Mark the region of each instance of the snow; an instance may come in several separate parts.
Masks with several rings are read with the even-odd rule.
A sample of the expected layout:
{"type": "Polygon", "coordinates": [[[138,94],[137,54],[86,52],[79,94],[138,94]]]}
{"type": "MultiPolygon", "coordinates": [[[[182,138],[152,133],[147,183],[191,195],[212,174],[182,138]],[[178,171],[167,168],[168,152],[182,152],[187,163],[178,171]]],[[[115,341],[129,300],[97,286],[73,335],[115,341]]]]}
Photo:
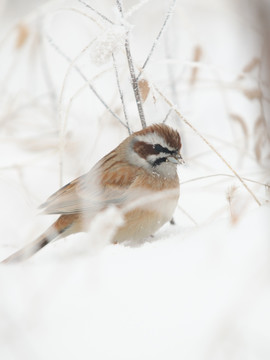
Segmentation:
{"type": "MultiPolygon", "coordinates": [[[[23,265],[1,268],[1,357],[5,359],[38,358],[42,359],[62,357],[72,360],[75,356],[84,359],[91,357],[98,359],[116,358],[121,359],[161,359],[165,358],[177,359],[180,355],[187,359],[222,358],[238,358],[254,359],[269,353],[270,334],[268,305],[270,300],[269,281],[269,241],[264,226],[269,217],[269,209],[260,209],[251,213],[232,229],[225,220],[197,231],[185,232],[178,225],[172,232],[169,227],[160,232],[154,241],[135,248],[116,245],[107,246],[97,253],[91,255],[91,249],[80,254],[65,255],[51,256],[49,264],[45,257],[49,252],[37,256],[23,265]]],[[[60,244],[55,244],[59,251],[60,244]]]]}
{"type": "MultiPolygon", "coordinates": [[[[163,121],[169,109],[154,89],[153,84],[160,88],[193,125],[209,140],[246,182],[261,204],[257,203],[214,152],[172,112],[167,121],[181,132],[185,165],[178,168],[181,185],[180,201],[174,217],[176,225],[167,224],[154,235],[143,242],[117,245],[109,244],[114,232],[122,222],[122,215],[113,207],[97,217],[86,234],[77,234],[51,244],[25,262],[8,266],[0,265],[0,360],[75,359],[162,359],[265,360],[270,358],[270,314],[269,187],[251,182],[269,183],[268,146],[261,147],[262,159],[255,158],[256,140],[264,129],[259,127],[254,137],[254,127],[261,110],[260,99],[249,100],[242,91],[258,86],[258,69],[245,75],[244,80],[236,80],[246,64],[260,54],[260,38],[246,19],[256,20],[251,2],[242,13],[241,1],[192,0],[179,2],[143,74],[150,86],[150,92],[143,105],[147,124],[163,121]],[[194,48],[199,45],[202,52],[195,85],[190,85],[194,48]],[[230,119],[231,113],[241,116],[247,129],[230,119]],[[169,70],[173,73],[177,98],[172,100],[174,90],[168,76],[169,70]]],[[[109,114],[76,70],[69,70],[70,64],[61,53],[73,60],[93,41],[92,46],[77,58],[76,66],[118,116],[124,119],[112,62],[109,54],[114,50],[132,130],[141,129],[130,80],[123,44],[123,33],[116,5],[109,1],[87,1],[91,6],[117,24],[113,27],[78,0],[48,2],[44,7],[29,0],[23,12],[7,1],[0,6],[1,28],[4,40],[0,40],[0,199],[0,260],[37,237],[56,217],[37,215],[36,208],[50,195],[59,188],[60,168],[63,168],[63,183],[68,182],[86,171],[128,135],[127,130],[109,114]],[[13,26],[18,20],[28,28],[29,32],[19,49],[15,46],[18,34],[13,26]],[[54,45],[49,44],[47,30],[54,45]],[[86,16],[96,18],[96,23],[86,16]]],[[[131,51],[136,68],[143,64],[165,19],[170,3],[148,1],[123,1],[124,12],[129,13],[131,51]]]]}

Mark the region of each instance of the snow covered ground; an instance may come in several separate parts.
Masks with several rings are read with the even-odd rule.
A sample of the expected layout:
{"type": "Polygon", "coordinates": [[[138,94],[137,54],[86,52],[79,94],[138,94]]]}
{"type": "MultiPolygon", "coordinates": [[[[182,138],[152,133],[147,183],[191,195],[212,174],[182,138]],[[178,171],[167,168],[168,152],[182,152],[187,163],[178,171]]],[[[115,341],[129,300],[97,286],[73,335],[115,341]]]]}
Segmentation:
{"type": "MultiPolygon", "coordinates": [[[[263,21],[257,7],[263,2],[237,0],[178,0],[142,75],[151,89],[143,104],[147,124],[163,121],[168,114],[167,123],[179,130],[183,140],[183,154],[187,165],[179,167],[181,197],[175,215],[176,225],[167,224],[153,237],[140,244],[114,245],[109,244],[110,225],[119,219],[112,209],[97,219],[87,234],[78,234],[52,244],[25,263],[0,267],[0,360],[69,359],[229,359],[262,360],[270,358],[270,304],[269,187],[263,184],[269,183],[269,125],[267,95],[267,58],[261,54],[263,21]],[[251,194],[227,166],[199,136],[206,138],[244,180],[251,194]],[[197,133],[173,112],[161,93],[168,98],[195,129],[197,133]]],[[[1,36],[0,43],[0,260],[36,237],[53,222],[54,217],[38,215],[37,207],[61,185],[90,169],[97,161],[128,135],[127,130],[107,110],[89,87],[93,86],[113,112],[124,120],[111,54],[113,50],[132,131],[141,127],[132,91],[124,49],[122,21],[114,1],[102,0],[36,2],[27,0],[23,8],[20,1],[0,1],[1,36]],[[115,24],[101,18],[98,12],[115,24]]],[[[171,2],[124,0],[125,30],[129,28],[131,51],[136,68],[141,68],[166,19],[171,2]]]]}

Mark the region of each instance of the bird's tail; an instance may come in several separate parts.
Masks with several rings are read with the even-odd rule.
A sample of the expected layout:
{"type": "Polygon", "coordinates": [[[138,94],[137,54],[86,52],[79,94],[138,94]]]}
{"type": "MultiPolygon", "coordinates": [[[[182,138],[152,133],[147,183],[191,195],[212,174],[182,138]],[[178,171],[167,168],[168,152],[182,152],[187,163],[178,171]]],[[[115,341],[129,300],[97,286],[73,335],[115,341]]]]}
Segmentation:
{"type": "Polygon", "coordinates": [[[65,233],[71,226],[73,222],[69,220],[69,215],[62,215],[41,235],[35,240],[16,252],[11,255],[2,261],[1,263],[5,264],[9,263],[13,263],[25,260],[29,258],[33,255],[51,242],[65,233]]]}

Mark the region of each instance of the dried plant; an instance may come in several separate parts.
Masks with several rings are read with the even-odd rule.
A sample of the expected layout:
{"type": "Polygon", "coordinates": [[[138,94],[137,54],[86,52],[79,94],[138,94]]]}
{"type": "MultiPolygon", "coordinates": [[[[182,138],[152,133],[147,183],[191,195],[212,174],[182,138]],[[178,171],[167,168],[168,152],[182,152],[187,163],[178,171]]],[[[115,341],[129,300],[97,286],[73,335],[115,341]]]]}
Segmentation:
{"type": "Polygon", "coordinates": [[[268,135],[265,128],[265,124],[262,117],[260,116],[257,120],[254,125],[254,131],[255,141],[254,150],[256,158],[259,163],[261,163],[262,159],[262,153],[264,149],[269,150],[269,140],[268,135]]]}
{"type": "Polygon", "coordinates": [[[245,210],[247,206],[247,202],[245,197],[241,196],[241,194],[239,194],[239,190],[235,185],[231,185],[228,189],[226,193],[226,198],[228,202],[229,205],[230,215],[231,224],[234,225],[238,222],[243,215],[245,210]]]}
{"type": "Polygon", "coordinates": [[[260,66],[261,62],[260,58],[256,57],[252,58],[250,62],[249,61],[243,69],[243,72],[246,73],[250,73],[256,68],[259,66],[260,66]]]}
{"type": "Polygon", "coordinates": [[[29,29],[27,25],[22,23],[21,23],[17,25],[17,29],[18,33],[16,41],[16,48],[19,49],[25,44],[29,36],[29,29]]]}
{"type": "Polygon", "coordinates": [[[249,137],[247,124],[246,123],[242,117],[240,115],[231,113],[230,116],[230,117],[235,123],[239,124],[240,127],[243,133],[245,141],[245,147],[247,150],[248,146],[248,141],[249,137]]]}
{"type": "MultiPolygon", "coordinates": [[[[193,58],[193,62],[197,63],[198,62],[202,59],[203,50],[202,50],[201,46],[197,45],[194,49],[193,58]]],[[[190,84],[193,85],[197,80],[199,69],[199,67],[194,66],[192,69],[190,80],[190,84]]]]}
{"type": "Polygon", "coordinates": [[[233,202],[235,198],[235,194],[237,190],[237,187],[233,185],[229,187],[226,194],[226,198],[229,204],[231,220],[232,224],[235,224],[238,220],[238,215],[235,211],[234,205],[233,202]]]}
{"type": "MultiPolygon", "coordinates": [[[[265,117],[262,113],[252,128],[248,123],[245,116],[230,108],[225,95],[236,88],[249,101],[262,103],[265,96],[259,83],[254,83],[256,71],[260,71],[262,64],[262,58],[253,55],[243,68],[235,83],[227,85],[219,79],[218,70],[202,61],[207,57],[207,53],[199,42],[194,42],[190,60],[183,63],[176,58],[171,50],[165,54],[164,64],[170,69],[171,76],[164,87],[171,87],[172,99],[165,95],[166,90],[161,89],[158,78],[156,86],[154,76],[147,73],[147,69],[154,65],[153,54],[157,53],[162,37],[167,47],[173,32],[167,33],[168,26],[174,14],[176,6],[176,1],[172,0],[164,11],[164,15],[147,54],[144,59],[139,59],[138,54],[133,50],[132,27],[132,16],[141,10],[149,1],[142,1],[131,8],[124,11],[121,0],[115,2],[119,14],[115,17],[112,15],[106,16],[85,0],[77,0],[77,7],[61,7],[58,12],[71,12],[89,21],[96,30],[92,32],[88,43],[74,56],[67,53],[51,31],[50,26],[44,26],[40,34],[41,40],[38,46],[38,50],[44,63],[43,70],[46,74],[47,88],[53,96],[58,113],[58,122],[54,122],[54,141],[48,140],[48,144],[57,144],[56,136],[58,136],[60,183],[64,183],[64,160],[70,139],[68,129],[73,108],[85,89],[90,89],[89,95],[103,105],[105,114],[110,114],[117,124],[123,126],[130,135],[132,133],[133,123],[136,117],[130,108],[131,103],[136,104],[141,126],[145,127],[148,122],[153,121],[152,115],[149,111],[150,106],[164,107],[164,114],[160,114],[160,121],[173,123],[178,117],[178,123],[185,139],[187,129],[180,124],[186,124],[194,133],[200,139],[209,147],[211,153],[216,154],[232,173],[223,175],[229,177],[237,177],[259,206],[262,202],[256,194],[256,189],[251,187],[249,183],[266,183],[240,174],[241,170],[234,166],[230,158],[226,159],[219,147],[208,140],[207,136],[187,117],[183,115],[181,108],[182,87],[188,89],[191,95],[199,89],[207,88],[208,83],[222,94],[228,116],[232,121],[231,127],[240,127],[244,141],[244,147],[240,156],[248,152],[252,145],[250,137],[254,138],[254,153],[258,163],[263,164],[267,154],[267,144],[268,138],[265,117]],[[46,52],[43,47],[44,42],[55,50],[57,55],[64,59],[68,63],[58,98],[56,95],[50,67],[46,62],[46,52]],[[109,73],[114,75],[115,81],[114,94],[109,101],[98,86],[98,81],[109,73]],[[82,81],[77,88],[73,87],[70,94],[71,79],[74,74],[82,81]],[[175,75],[181,66],[188,66],[190,76],[175,75]],[[216,79],[210,83],[204,76],[205,70],[211,71],[216,79]],[[89,76],[87,65],[88,61],[98,69],[89,76]],[[246,79],[253,80],[252,85],[244,83],[246,79]],[[130,90],[134,93],[135,103],[129,94],[130,90]],[[131,83],[126,84],[125,78],[130,79],[131,83]]],[[[24,46],[30,35],[30,25],[25,21],[21,21],[17,26],[16,48],[20,49],[24,46]]],[[[37,144],[33,142],[33,146],[27,141],[18,141],[21,147],[32,149],[36,148],[37,144]]],[[[1,116],[2,126],[10,116],[10,112],[7,116],[1,116]]],[[[46,147],[45,143],[38,146],[41,150],[46,147]]],[[[209,176],[197,176],[198,180],[209,176]]],[[[221,174],[216,174],[211,176],[224,176],[221,174]]],[[[231,143],[232,147],[236,145],[231,143]]]]}
{"type": "Polygon", "coordinates": [[[141,96],[141,97],[143,104],[146,100],[149,94],[150,88],[147,80],[145,79],[140,79],[138,83],[139,89],[141,96]]]}

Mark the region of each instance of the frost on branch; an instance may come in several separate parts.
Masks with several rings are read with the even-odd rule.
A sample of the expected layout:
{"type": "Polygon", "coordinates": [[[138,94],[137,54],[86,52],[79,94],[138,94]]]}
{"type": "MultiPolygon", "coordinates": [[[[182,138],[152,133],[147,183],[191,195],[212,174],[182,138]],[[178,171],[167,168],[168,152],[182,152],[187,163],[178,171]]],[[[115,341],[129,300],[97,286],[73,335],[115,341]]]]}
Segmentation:
{"type": "Polygon", "coordinates": [[[92,46],[91,53],[90,57],[92,62],[97,65],[102,65],[111,59],[111,55],[117,51],[118,51],[120,47],[124,45],[126,34],[126,29],[122,26],[114,25],[108,27],[99,35],[95,41],[92,46]]]}

